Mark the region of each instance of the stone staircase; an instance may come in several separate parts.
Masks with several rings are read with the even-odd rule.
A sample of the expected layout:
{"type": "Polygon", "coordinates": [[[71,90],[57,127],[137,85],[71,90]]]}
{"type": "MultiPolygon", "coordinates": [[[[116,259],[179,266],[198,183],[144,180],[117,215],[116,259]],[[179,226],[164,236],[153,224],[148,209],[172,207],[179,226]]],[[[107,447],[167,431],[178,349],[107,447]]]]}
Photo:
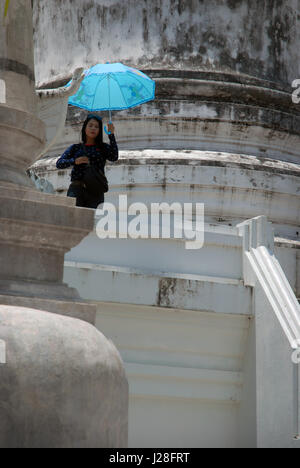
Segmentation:
{"type": "MultiPolygon", "coordinates": [[[[199,422],[209,410],[211,431],[218,436],[217,446],[238,446],[240,418],[246,418],[243,408],[249,387],[248,361],[257,362],[251,341],[252,330],[257,326],[256,312],[260,317],[261,311],[256,309],[255,287],[245,275],[244,250],[245,243],[240,227],[229,227],[206,224],[204,245],[202,249],[191,251],[185,250],[184,239],[98,239],[95,231],[67,255],[65,260],[64,281],[78,290],[82,298],[97,304],[96,324],[116,345],[122,354],[130,385],[130,395],[132,403],[131,418],[135,423],[130,429],[130,442],[135,446],[166,446],[175,441],[183,447],[185,442],[177,422],[171,430],[168,420],[172,414],[181,414],[180,420],[183,425],[195,425],[194,440],[190,433],[186,445],[198,447],[201,432],[201,445],[209,447],[215,444],[199,422]],[[148,406],[164,429],[165,437],[157,440],[154,420],[142,431],[138,422],[141,414],[148,406]],[[221,436],[219,429],[225,420],[229,430],[221,436]],[[158,410],[155,402],[160,402],[164,405],[158,410]]],[[[281,328],[274,314],[276,332],[281,328]]],[[[251,386],[256,379],[251,376],[251,386]]],[[[254,387],[251,394],[257,395],[254,387]]]]}

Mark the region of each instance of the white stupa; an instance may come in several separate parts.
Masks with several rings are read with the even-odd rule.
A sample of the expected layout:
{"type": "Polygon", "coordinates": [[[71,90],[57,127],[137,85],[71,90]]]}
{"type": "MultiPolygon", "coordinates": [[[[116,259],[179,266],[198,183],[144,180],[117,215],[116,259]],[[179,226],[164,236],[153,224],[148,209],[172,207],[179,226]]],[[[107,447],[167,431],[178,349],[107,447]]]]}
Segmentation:
{"type": "MultiPolygon", "coordinates": [[[[300,447],[299,370],[296,364],[300,333],[300,214],[300,108],[292,99],[292,82],[299,77],[299,49],[296,0],[285,2],[255,2],[256,10],[250,0],[215,2],[160,0],[122,2],[118,0],[64,0],[35,4],[35,42],[36,76],[40,87],[54,88],[65,84],[76,67],[88,67],[96,63],[121,62],[140,69],[157,81],[156,100],[132,110],[115,113],[113,119],[120,151],[119,162],[106,166],[110,189],[105,200],[119,206],[119,194],[127,196],[128,206],[143,202],[150,211],[151,203],[203,203],[205,218],[204,246],[197,250],[186,250],[185,239],[99,239],[96,234],[97,216],[94,231],[65,256],[64,281],[79,291],[82,297],[97,304],[96,325],[114,341],[123,356],[130,386],[129,446],[137,447],[300,447]]],[[[50,151],[31,168],[31,175],[39,186],[65,196],[69,181],[69,170],[56,171],[55,162],[67,146],[77,142],[86,112],[70,106],[64,132],[50,151]]]]}

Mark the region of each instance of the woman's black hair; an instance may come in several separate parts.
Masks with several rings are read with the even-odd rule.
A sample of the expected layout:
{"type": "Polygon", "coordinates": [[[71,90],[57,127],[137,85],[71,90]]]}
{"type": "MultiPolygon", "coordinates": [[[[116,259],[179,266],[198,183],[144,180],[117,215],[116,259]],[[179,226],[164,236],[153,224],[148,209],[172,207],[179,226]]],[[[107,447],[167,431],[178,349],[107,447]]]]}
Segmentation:
{"type": "Polygon", "coordinates": [[[101,147],[103,144],[103,131],[102,118],[98,116],[93,114],[89,114],[83,124],[82,131],[81,130],[82,139],[83,143],[86,143],[86,128],[89,121],[93,119],[98,121],[99,125],[99,134],[95,140],[95,144],[97,147],[101,147]]]}

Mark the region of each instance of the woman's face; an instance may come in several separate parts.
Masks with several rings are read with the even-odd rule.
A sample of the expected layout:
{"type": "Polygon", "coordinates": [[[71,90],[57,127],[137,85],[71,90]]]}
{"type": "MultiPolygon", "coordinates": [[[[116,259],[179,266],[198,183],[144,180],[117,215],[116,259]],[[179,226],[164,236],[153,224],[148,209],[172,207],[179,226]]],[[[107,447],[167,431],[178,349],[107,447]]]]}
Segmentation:
{"type": "Polygon", "coordinates": [[[100,126],[98,121],[96,119],[93,119],[89,120],[88,124],[87,124],[85,132],[86,132],[86,136],[92,139],[96,139],[99,134],[100,130],[100,126]]]}

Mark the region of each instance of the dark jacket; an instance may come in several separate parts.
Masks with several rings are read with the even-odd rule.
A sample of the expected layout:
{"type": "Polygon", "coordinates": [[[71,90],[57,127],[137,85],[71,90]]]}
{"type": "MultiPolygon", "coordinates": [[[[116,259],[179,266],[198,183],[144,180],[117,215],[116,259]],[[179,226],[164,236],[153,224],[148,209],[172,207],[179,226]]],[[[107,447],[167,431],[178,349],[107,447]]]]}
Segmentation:
{"type": "Polygon", "coordinates": [[[110,144],[103,143],[100,148],[93,145],[87,145],[81,146],[84,144],[75,144],[70,146],[57,161],[56,166],[59,169],[64,169],[73,166],[71,174],[71,181],[82,180],[84,174],[85,164],[75,165],[75,159],[84,156],[88,156],[91,164],[105,173],[104,168],[105,168],[106,160],[113,161],[118,161],[118,148],[114,134],[109,135],[110,144]]]}

